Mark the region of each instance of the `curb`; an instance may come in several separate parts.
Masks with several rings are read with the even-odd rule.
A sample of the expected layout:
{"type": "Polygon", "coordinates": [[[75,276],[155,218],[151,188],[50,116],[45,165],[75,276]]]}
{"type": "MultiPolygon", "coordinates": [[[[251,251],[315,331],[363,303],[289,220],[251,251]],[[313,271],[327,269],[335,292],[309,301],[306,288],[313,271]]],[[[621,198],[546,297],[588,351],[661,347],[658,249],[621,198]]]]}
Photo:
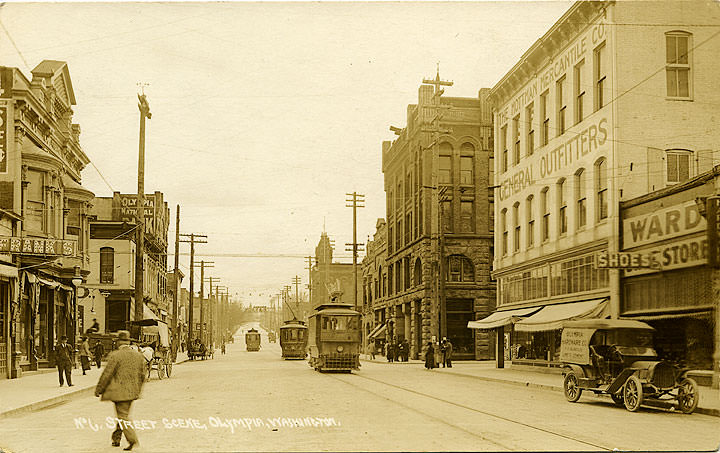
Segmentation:
{"type": "MultiPolygon", "coordinates": [[[[0,419],[8,418],[26,413],[37,411],[69,401],[77,399],[85,394],[94,392],[95,384],[56,396],[44,400],[38,401],[5,411],[0,413],[0,419]]],[[[190,359],[186,359],[173,363],[174,366],[187,362],[190,359]]]]}

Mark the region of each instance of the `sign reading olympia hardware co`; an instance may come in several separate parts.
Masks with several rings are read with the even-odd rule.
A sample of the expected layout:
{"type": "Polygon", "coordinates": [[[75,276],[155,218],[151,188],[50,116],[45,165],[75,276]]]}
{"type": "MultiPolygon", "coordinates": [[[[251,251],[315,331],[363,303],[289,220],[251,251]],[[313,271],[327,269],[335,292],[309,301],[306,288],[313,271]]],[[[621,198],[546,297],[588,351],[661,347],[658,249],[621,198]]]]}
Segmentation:
{"type": "Polygon", "coordinates": [[[65,256],[76,256],[76,241],[68,240],[43,239],[37,238],[26,238],[6,236],[0,236],[0,252],[21,255],[65,256]]]}

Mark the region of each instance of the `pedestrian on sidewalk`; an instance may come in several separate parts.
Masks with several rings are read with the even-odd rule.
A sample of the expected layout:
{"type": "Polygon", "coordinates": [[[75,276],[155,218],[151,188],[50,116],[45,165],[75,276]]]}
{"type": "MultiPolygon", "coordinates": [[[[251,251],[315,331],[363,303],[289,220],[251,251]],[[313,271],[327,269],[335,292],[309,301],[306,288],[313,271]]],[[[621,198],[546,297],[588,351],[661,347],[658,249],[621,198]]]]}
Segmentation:
{"type": "Polygon", "coordinates": [[[102,343],[99,339],[95,344],[93,351],[97,367],[99,370],[101,367],[101,363],[102,357],[104,353],[104,348],[102,343]]]}
{"type": "Polygon", "coordinates": [[[371,340],[369,344],[369,351],[371,358],[371,360],[375,360],[376,350],[374,340],[371,340]]]}
{"type": "Polygon", "coordinates": [[[452,367],[452,360],[453,346],[450,340],[446,340],[445,349],[445,365],[448,369],[452,367]]]}
{"type": "Polygon", "coordinates": [[[80,349],[80,354],[81,364],[83,375],[86,375],[86,371],[91,370],[90,359],[91,353],[87,335],[80,338],[82,341],[80,349]]]}
{"type": "Polygon", "coordinates": [[[116,427],[111,436],[112,446],[119,446],[123,432],[130,445],[123,449],[128,451],[138,444],[138,439],[129,416],[132,402],[139,398],[145,379],[146,365],[145,359],[142,354],[130,348],[130,332],[121,329],[118,333],[117,341],[119,348],[109,354],[107,363],[95,389],[95,396],[101,396],[101,400],[114,402],[116,414],[116,427]]]}
{"type": "Polygon", "coordinates": [[[432,342],[428,342],[426,351],[425,356],[425,368],[430,370],[434,368],[435,362],[435,356],[434,358],[435,352],[432,342]]]}
{"type": "Polygon", "coordinates": [[[72,359],[73,349],[67,342],[68,337],[64,335],[61,336],[59,344],[55,348],[55,360],[58,371],[60,388],[64,385],[64,377],[67,382],[68,386],[73,386],[72,382],[71,373],[72,359]]]}
{"type": "Polygon", "coordinates": [[[224,340],[222,343],[221,350],[221,352],[224,356],[226,352],[226,346],[224,340]]]}
{"type": "Polygon", "coordinates": [[[446,349],[447,339],[443,338],[442,342],[441,342],[439,347],[440,355],[440,362],[442,365],[442,367],[445,367],[446,359],[445,360],[446,349]]]}

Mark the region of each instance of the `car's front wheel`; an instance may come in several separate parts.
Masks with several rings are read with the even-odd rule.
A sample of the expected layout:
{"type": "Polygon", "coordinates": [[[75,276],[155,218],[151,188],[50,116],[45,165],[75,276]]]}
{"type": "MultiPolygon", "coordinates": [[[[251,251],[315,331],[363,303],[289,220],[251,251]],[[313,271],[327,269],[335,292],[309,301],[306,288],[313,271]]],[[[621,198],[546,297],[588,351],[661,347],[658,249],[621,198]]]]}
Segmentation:
{"type": "Polygon", "coordinates": [[[579,381],[577,375],[572,371],[567,373],[564,380],[564,391],[566,399],[570,402],[577,402],[582,394],[582,390],[579,386],[579,381]]]}
{"type": "Polygon", "coordinates": [[[698,386],[694,379],[690,378],[685,378],[680,381],[678,392],[678,404],[680,409],[683,413],[690,414],[695,410],[699,402],[698,386]]]}
{"type": "Polygon", "coordinates": [[[624,403],[627,410],[633,412],[639,409],[643,400],[643,395],[642,384],[637,376],[634,375],[629,377],[624,386],[623,395],[624,403]]]}

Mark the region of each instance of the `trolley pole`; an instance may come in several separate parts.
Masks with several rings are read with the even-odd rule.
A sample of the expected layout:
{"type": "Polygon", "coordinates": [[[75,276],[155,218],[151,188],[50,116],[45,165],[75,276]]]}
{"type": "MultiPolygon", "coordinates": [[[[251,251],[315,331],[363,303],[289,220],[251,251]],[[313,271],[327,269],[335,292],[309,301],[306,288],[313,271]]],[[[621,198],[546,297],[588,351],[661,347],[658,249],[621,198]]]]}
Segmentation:
{"type": "Polygon", "coordinates": [[[207,235],[192,233],[190,234],[182,234],[179,236],[189,237],[189,240],[180,240],[179,242],[189,242],[191,247],[190,260],[190,281],[189,295],[188,326],[189,324],[187,342],[189,346],[193,338],[194,324],[193,314],[194,302],[194,263],[195,243],[207,243],[207,241],[202,239],[207,239],[207,235]]]}
{"type": "Polygon", "coordinates": [[[299,286],[301,282],[301,281],[300,277],[296,275],[293,279],[293,283],[295,286],[295,290],[296,310],[296,314],[299,313],[299,286]]]}
{"type": "Polygon", "coordinates": [[[200,298],[200,336],[201,342],[206,343],[206,339],[205,318],[204,313],[205,309],[204,286],[205,279],[204,274],[205,268],[209,268],[214,267],[214,263],[202,260],[199,263],[201,267],[200,298]]]}
{"type": "Polygon", "coordinates": [[[150,108],[144,90],[144,85],[140,85],[143,87],[143,93],[138,95],[138,106],[140,113],[139,146],[138,165],[138,187],[136,213],[137,217],[136,236],[135,279],[135,305],[134,316],[136,321],[143,319],[144,297],[144,290],[143,286],[144,280],[144,219],[145,215],[144,208],[144,171],[145,149],[145,119],[151,119],[150,108]]]}
{"type": "Polygon", "coordinates": [[[172,352],[173,359],[176,357],[178,344],[181,340],[178,325],[178,293],[180,289],[179,274],[179,249],[180,235],[179,231],[180,223],[180,206],[179,203],[176,207],[175,249],[174,262],[174,272],[173,270],[174,277],[173,300],[173,324],[172,329],[173,333],[172,352]]]}
{"type": "Polygon", "coordinates": [[[351,199],[346,199],[346,202],[350,202],[352,204],[346,204],[346,207],[353,207],[353,240],[352,244],[346,244],[346,246],[351,246],[351,248],[353,259],[353,297],[354,309],[358,312],[357,270],[357,262],[359,247],[363,244],[358,244],[357,239],[357,208],[361,208],[365,207],[363,203],[365,202],[365,195],[354,192],[352,193],[346,193],[346,196],[351,196],[351,199]]]}

